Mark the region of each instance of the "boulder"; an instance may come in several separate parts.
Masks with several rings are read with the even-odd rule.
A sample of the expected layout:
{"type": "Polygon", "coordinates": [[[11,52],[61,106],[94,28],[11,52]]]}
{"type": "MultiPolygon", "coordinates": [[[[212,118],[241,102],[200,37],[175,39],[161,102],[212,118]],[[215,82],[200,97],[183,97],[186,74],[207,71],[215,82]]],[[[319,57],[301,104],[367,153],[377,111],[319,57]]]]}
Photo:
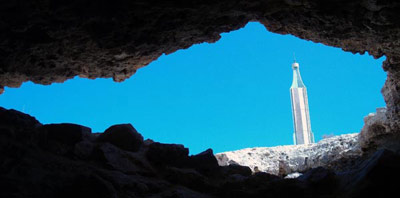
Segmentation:
{"type": "Polygon", "coordinates": [[[195,155],[190,156],[190,158],[191,162],[198,165],[199,166],[218,167],[218,162],[216,158],[213,153],[213,150],[211,149],[207,149],[207,150],[195,155]]]}
{"type": "Polygon", "coordinates": [[[48,124],[40,126],[36,128],[36,135],[40,143],[49,143],[53,141],[63,144],[68,145],[74,145],[79,142],[87,138],[91,135],[91,129],[87,127],[75,124],[64,123],[60,124],[48,124]]]}
{"type": "Polygon", "coordinates": [[[110,127],[102,134],[96,139],[99,141],[104,142],[108,142],[120,148],[125,150],[134,152],[138,151],[143,143],[143,139],[142,135],[138,133],[134,127],[130,124],[121,124],[117,125],[114,125],[110,127]]]}
{"type": "Polygon", "coordinates": [[[360,146],[364,153],[371,155],[376,151],[380,149],[385,149],[395,151],[400,151],[400,144],[398,143],[400,140],[400,133],[398,133],[398,130],[392,128],[391,118],[388,116],[386,108],[377,108],[375,113],[370,113],[368,116],[364,117],[364,125],[359,135],[359,142],[360,146]]]}
{"type": "Polygon", "coordinates": [[[26,128],[33,128],[42,124],[38,121],[33,117],[27,114],[11,109],[7,110],[7,109],[0,107],[0,127],[9,126],[21,127],[26,128]]]}
{"type": "Polygon", "coordinates": [[[13,137],[18,136],[18,138],[26,138],[31,133],[27,134],[29,132],[30,132],[36,127],[41,125],[42,124],[33,117],[29,115],[12,109],[8,110],[4,108],[0,107],[0,136],[4,136],[13,137]]]}
{"type": "Polygon", "coordinates": [[[218,171],[219,167],[218,162],[213,153],[213,150],[211,149],[207,149],[207,150],[200,153],[199,154],[190,156],[189,161],[190,159],[190,167],[192,167],[199,171],[200,172],[206,175],[210,175],[218,171]]]}
{"type": "Polygon", "coordinates": [[[182,145],[180,144],[164,144],[156,142],[152,144],[150,144],[148,149],[146,153],[146,155],[149,161],[158,166],[168,166],[183,167],[187,166],[189,158],[188,153],[189,155],[189,150],[182,145]]]}
{"type": "Polygon", "coordinates": [[[400,167],[400,155],[397,154],[389,150],[384,149],[380,149],[374,153],[371,157],[360,164],[358,168],[353,173],[349,173],[345,174],[342,178],[342,185],[348,192],[348,197],[368,197],[371,195],[375,195],[383,197],[392,197],[398,193],[398,183],[397,181],[400,177],[400,172],[398,171],[400,167]]]}
{"type": "Polygon", "coordinates": [[[227,166],[223,166],[222,169],[223,172],[228,175],[236,175],[249,176],[253,173],[252,172],[250,168],[246,166],[242,166],[237,164],[231,164],[227,166]]]}
{"type": "Polygon", "coordinates": [[[109,143],[104,143],[100,145],[99,145],[93,149],[92,158],[90,158],[96,160],[102,163],[104,163],[105,166],[115,170],[117,170],[123,173],[132,174],[141,170],[136,163],[141,163],[128,154],[131,154],[109,143]]]}

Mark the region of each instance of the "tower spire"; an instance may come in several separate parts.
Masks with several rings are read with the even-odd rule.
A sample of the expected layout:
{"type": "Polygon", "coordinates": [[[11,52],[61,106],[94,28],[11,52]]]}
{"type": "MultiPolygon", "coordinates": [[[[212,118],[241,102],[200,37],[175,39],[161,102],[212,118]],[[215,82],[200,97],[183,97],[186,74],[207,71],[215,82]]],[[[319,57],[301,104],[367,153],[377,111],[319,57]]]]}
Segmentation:
{"type": "Polygon", "coordinates": [[[305,87],[305,86],[302,80],[300,73],[299,67],[299,63],[296,62],[296,59],[294,63],[292,63],[293,75],[293,81],[291,87],[292,88],[305,87]]]}
{"type": "Polygon", "coordinates": [[[293,133],[294,144],[307,144],[314,143],[314,136],[311,130],[311,125],[310,120],[308,100],[307,89],[302,81],[299,69],[299,63],[296,62],[295,55],[294,57],[294,63],[292,64],[293,74],[293,82],[290,88],[290,92],[292,108],[293,119],[294,127],[294,135],[293,133]]]}

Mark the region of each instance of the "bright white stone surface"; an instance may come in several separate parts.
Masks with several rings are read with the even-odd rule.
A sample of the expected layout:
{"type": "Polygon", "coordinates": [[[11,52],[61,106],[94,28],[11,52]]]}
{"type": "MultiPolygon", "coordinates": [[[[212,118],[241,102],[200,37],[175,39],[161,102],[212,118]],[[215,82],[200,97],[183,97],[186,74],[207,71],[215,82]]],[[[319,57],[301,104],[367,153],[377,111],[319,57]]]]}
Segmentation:
{"type": "Polygon", "coordinates": [[[296,172],[294,173],[292,173],[284,177],[286,179],[292,179],[300,177],[300,176],[304,174],[296,172]]]}
{"type": "Polygon", "coordinates": [[[361,150],[358,141],[358,133],[354,133],[331,137],[312,144],[279,146],[275,147],[262,147],[248,148],[234,151],[219,153],[215,155],[218,161],[219,165],[224,166],[231,164],[237,164],[250,167],[253,172],[261,171],[276,175],[286,175],[297,172],[303,172],[311,168],[315,168],[320,166],[324,167],[328,167],[336,161],[361,155],[361,150]]]}

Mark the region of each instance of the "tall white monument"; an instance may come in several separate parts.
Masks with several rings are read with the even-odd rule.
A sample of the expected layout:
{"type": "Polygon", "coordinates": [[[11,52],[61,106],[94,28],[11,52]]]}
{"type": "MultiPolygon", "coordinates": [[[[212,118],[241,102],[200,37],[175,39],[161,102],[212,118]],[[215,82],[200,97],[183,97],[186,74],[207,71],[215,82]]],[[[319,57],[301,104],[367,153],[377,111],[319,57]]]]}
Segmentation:
{"type": "Polygon", "coordinates": [[[299,64],[295,60],[292,65],[293,73],[293,82],[290,88],[291,101],[292,107],[292,111],[294,127],[294,132],[293,137],[295,145],[302,144],[307,144],[314,143],[314,136],[312,132],[311,127],[308,101],[307,90],[301,78],[299,68],[299,64]]]}

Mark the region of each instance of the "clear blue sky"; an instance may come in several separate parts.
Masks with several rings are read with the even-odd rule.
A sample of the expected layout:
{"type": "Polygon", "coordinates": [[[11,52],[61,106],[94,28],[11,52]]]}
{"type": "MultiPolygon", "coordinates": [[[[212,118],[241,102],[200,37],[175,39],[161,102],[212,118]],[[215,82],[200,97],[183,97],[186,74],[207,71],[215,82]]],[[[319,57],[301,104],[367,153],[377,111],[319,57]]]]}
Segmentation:
{"type": "Polygon", "coordinates": [[[375,112],[375,108],[385,106],[380,90],[384,83],[387,74],[380,68],[384,58],[375,61],[370,55],[354,55],[337,48],[330,47],[299,39],[290,35],[280,35],[268,32],[260,23],[249,23],[246,27],[236,31],[222,34],[222,38],[214,44],[199,44],[166,56],[164,55],[146,67],[139,69],[135,75],[122,83],[116,83],[109,79],[100,79],[92,80],[76,78],[61,84],[57,83],[49,86],[37,85],[30,82],[23,84],[21,88],[16,89],[6,88],[5,93],[0,96],[0,106],[16,109],[31,114],[43,123],[60,123],[65,122],[81,124],[92,128],[93,132],[102,132],[111,125],[121,123],[131,123],[146,138],[165,143],[180,143],[189,148],[192,155],[211,147],[216,152],[220,152],[251,147],[270,146],[293,144],[292,135],[293,131],[289,88],[292,82],[292,72],[293,52],[295,52],[303,80],[308,89],[311,121],[312,129],[318,142],[324,134],[338,134],[359,132],[363,125],[363,117],[371,112],[375,112]]]}

